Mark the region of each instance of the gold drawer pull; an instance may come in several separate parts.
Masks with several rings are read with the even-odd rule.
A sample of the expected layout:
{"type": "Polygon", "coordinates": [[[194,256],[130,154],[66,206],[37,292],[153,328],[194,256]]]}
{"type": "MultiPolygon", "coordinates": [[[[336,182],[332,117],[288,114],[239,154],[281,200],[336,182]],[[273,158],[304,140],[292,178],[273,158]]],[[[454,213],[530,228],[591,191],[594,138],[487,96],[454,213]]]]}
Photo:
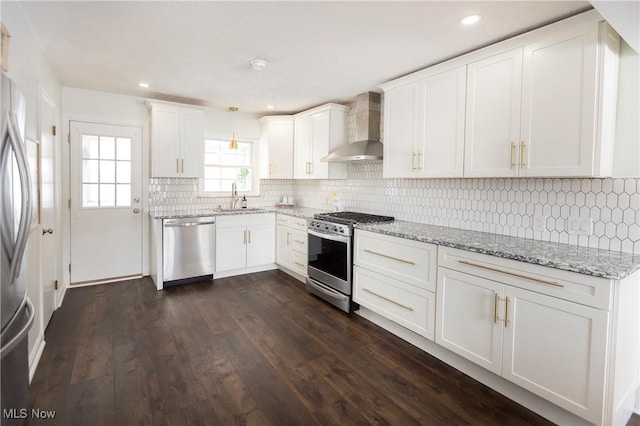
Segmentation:
{"type": "Polygon", "coordinates": [[[524,141],[521,141],[520,150],[520,166],[521,168],[525,168],[526,164],[525,161],[526,145],[524,141]]]}
{"type": "Polygon", "coordinates": [[[415,262],[402,259],[392,256],[376,252],[368,249],[364,249],[364,251],[369,253],[387,258],[394,260],[412,265],[415,265],[415,262]]]}
{"type": "Polygon", "coordinates": [[[554,281],[547,280],[536,278],[521,274],[505,270],[498,268],[491,267],[476,263],[465,260],[458,260],[458,264],[459,263],[480,268],[509,275],[541,283],[555,286],[560,287],[564,287],[564,285],[554,281]]]}
{"type": "Polygon", "coordinates": [[[511,163],[510,168],[513,169],[516,165],[514,156],[515,152],[516,146],[514,142],[511,142],[511,163]]]}
{"type": "Polygon", "coordinates": [[[380,298],[398,306],[402,308],[410,311],[414,311],[414,309],[410,307],[403,304],[397,302],[391,299],[377,293],[367,288],[364,288],[363,290],[380,298]]]}
{"type": "Polygon", "coordinates": [[[293,241],[299,244],[303,244],[306,242],[299,240],[298,241],[297,239],[293,241]]]}
{"type": "Polygon", "coordinates": [[[300,267],[304,267],[305,265],[301,263],[297,262],[294,262],[294,264],[300,267]]]}
{"type": "Polygon", "coordinates": [[[497,323],[499,319],[498,316],[498,306],[500,298],[498,294],[499,293],[495,293],[494,302],[494,323],[497,323]]]}

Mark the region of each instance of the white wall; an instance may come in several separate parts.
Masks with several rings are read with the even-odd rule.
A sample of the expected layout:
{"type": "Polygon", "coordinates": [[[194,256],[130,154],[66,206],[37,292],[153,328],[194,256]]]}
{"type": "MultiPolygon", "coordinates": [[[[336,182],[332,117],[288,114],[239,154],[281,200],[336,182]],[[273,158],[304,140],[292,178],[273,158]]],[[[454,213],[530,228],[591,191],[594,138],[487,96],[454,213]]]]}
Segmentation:
{"type": "MultiPolygon", "coordinates": [[[[9,68],[6,74],[15,82],[26,97],[27,109],[26,136],[36,140],[40,139],[39,119],[38,115],[39,107],[40,90],[44,90],[56,106],[58,117],[58,128],[60,122],[61,86],[56,76],[39,47],[30,26],[25,19],[20,3],[16,2],[1,2],[1,11],[2,21],[10,33],[8,64],[9,68]]],[[[29,248],[27,261],[29,266],[29,294],[34,304],[36,316],[33,326],[29,334],[29,357],[31,374],[33,374],[42,349],[45,325],[42,318],[42,286],[40,270],[42,257],[40,251],[41,226],[36,226],[29,236],[29,248]]],[[[56,168],[56,202],[60,206],[60,169],[56,168]]],[[[55,139],[55,157],[60,159],[60,136],[55,139]]],[[[58,232],[54,232],[57,247],[61,248],[61,237],[58,232]]],[[[57,214],[55,230],[61,229],[61,216],[57,214]]]]}

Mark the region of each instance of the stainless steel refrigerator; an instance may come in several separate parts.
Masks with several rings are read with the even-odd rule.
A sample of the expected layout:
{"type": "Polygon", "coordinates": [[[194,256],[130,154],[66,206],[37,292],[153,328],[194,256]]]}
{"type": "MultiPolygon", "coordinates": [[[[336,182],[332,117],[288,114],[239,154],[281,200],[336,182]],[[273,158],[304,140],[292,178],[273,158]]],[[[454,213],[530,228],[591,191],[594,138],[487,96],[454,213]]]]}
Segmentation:
{"type": "Polygon", "coordinates": [[[34,320],[34,309],[28,297],[27,249],[28,234],[31,223],[33,200],[24,138],[26,110],[25,99],[11,80],[2,73],[1,82],[2,137],[0,144],[0,280],[1,287],[0,300],[1,333],[0,342],[1,367],[0,365],[2,425],[15,425],[24,423],[27,413],[29,377],[28,364],[28,332],[34,320]]]}

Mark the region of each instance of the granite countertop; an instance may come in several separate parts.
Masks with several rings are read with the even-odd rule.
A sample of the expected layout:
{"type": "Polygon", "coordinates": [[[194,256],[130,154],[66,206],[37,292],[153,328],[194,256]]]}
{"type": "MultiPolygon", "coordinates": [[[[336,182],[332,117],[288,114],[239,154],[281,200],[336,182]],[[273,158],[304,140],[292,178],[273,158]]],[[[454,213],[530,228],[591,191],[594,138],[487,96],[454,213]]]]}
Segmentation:
{"type": "Polygon", "coordinates": [[[324,210],[293,206],[281,207],[275,206],[273,207],[255,208],[228,210],[207,209],[197,210],[158,211],[149,213],[153,219],[166,219],[189,218],[228,215],[250,214],[273,213],[280,213],[307,219],[312,218],[314,214],[323,212],[324,210]]]}
{"type": "Polygon", "coordinates": [[[640,255],[590,248],[558,243],[554,243],[461,229],[429,225],[403,221],[393,221],[395,222],[368,224],[357,224],[355,228],[393,236],[481,253],[524,262],[610,279],[623,279],[640,269],[640,255]]]}

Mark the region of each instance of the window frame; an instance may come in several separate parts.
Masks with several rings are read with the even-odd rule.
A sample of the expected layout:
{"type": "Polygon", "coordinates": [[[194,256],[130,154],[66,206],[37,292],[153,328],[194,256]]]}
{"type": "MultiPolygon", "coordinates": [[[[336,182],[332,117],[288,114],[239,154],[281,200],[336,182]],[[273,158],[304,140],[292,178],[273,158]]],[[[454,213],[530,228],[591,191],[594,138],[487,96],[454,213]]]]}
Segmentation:
{"type": "MultiPolygon", "coordinates": [[[[260,196],[260,175],[259,152],[259,142],[257,139],[253,139],[241,137],[236,137],[236,140],[240,143],[249,143],[252,145],[251,160],[251,167],[253,174],[251,183],[252,185],[252,190],[248,192],[238,190],[238,194],[249,196],[260,196]]],[[[231,195],[230,191],[204,191],[204,171],[207,167],[204,163],[204,157],[206,140],[213,140],[230,142],[232,135],[209,134],[205,134],[203,139],[202,148],[203,176],[199,178],[199,183],[198,187],[199,197],[208,198],[230,197],[231,195]]]]}

